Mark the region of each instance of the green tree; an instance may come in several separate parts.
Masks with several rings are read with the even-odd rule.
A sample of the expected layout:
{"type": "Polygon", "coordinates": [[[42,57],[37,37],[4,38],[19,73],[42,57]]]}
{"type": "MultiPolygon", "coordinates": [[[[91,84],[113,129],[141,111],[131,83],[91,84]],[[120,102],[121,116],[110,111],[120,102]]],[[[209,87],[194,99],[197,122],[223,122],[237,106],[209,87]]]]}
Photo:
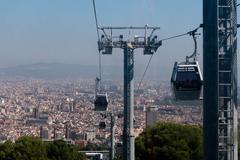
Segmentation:
{"type": "Polygon", "coordinates": [[[186,125],[182,125],[170,123],[159,123],[154,126],[147,128],[136,140],[136,159],[139,160],[196,160],[201,160],[203,156],[202,135],[202,130],[199,126],[186,125]]]}
{"type": "Polygon", "coordinates": [[[0,160],[11,159],[13,159],[14,147],[14,143],[13,143],[10,141],[6,141],[5,143],[1,144],[0,145],[0,160]]]}
{"type": "Polygon", "coordinates": [[[1,144],[0,145],[0,160],[85,160],[85,156],[81,153],[78,153],[76,148],[74,146],[66,144],[65,142],[61,140],[47,143],[43,143],[39,138],[35,137],[29,137],[25,136],[20,138],[14,143],[10,141],[6,141],[5,143],[1,144]]]}
{"type": "Polygon", "coordinates": [[[24,136],[26,137],[22,137],[17,140],[14,145],[14,151],[13,155],[14,159],[19,160],[47,160],[46,147],[45,147],[40,139],[36,137],[30,137],[24,136]]]}
{"type": "Polygon", "coordinates": [[[83,154],[77,152],[76,148],[74,146],[66,144],[65,142],[61,140],[57,140],[52,143],[47,144],[47,157],[51,160],[83,160],[86,158],[83,155],[83,154]]]}

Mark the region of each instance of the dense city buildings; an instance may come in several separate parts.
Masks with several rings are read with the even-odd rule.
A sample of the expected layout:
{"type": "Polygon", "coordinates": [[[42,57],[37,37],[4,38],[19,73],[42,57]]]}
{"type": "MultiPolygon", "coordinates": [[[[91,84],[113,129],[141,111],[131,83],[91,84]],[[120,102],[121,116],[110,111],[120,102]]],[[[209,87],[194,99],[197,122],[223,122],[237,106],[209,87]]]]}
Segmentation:
{"type": "MultiPolygon", "coordinates": [[[[40,136],[44,141],[49,141],[55,139],[62,139],[78,145],[83,146],[88,142],[100,144],[109,144],[110,132],[110,117],[105,116],[103,112],[95,112],[93,103],[94,101],[94,79],[56,80],[24,79],[15,79],[3,79],[0,82],[0,139],[2,142],[8,139],[13,141],[22,136],[29,135],[40,136]],[[106,122],[106,128],[99,127],[99,122],[106,122]]],[[[135,116],[134,120],[135,132],[135,136],[141,133],[146,126],[146,111],[151,111],[147,118],[156,121],[161,121],[202,125],[202,102],[175,102],[171,94],[170,86],[170,82],[156,82],[152,81],[141,85],[140,88],[135,90],[135,116]]],[[[108,92],[108,97],[110,101],[109,107],[109,111],[113,111],[116,117],[116,126],[115,135],[117,143],[121,143],[122,139],[123,108],[122,83],[117,81],[108,81],[103,83],[104,91],[108,92]]]]}

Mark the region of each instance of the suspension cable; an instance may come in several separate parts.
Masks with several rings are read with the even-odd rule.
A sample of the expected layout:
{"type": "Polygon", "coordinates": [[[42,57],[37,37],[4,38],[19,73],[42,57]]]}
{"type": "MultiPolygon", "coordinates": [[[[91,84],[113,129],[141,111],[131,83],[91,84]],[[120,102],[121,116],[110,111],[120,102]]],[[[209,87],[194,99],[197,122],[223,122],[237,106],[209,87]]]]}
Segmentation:
{"type": "Polygon", "coordinates": [[[200,28],[202,27],[202,23],[201,25],[193,30],[190,31],[182,34],[176,35],[171,37],[165,38],[159,41],[166,41],[172,39],[173,39],[187,35],[190,35],[194,33],[200,28]]]}
{"type": "Polygon", "coordinates": [[[172,39],[173,39],[184,36],[190,34],[188,32],[183,34],[182,34],[170,37],[166,38],[165,38],[159,41],[166,41],[172,39]]]}
{"type": "MultiPolygon", "coordinates": [[[[98,42],[100,42],[100,38],[99,29],[98,21],[96,7],[95,0],[93,0],[93,6],[95,19],[96,27],[97,34],[98,40],[98,42]]],[[[99,78],[101,83],[102,76],[102,72],[101,59],[101,54],[100,49],[98,49],[99,53],[99,78]]]]}
{"type": "Polygon", "coordinates": [[[151,57],[150,57],[146,67],[143,74],[137,89],[138,91],[139,89],[146,74],[151,62],[152,58],[154,54],[152,54],[151,57]]]}
{"type": "Polygon", "coordinates": [[[98,22],[96,9],[95,0],[93,0],[93,5],[95,20],[96,27],[98,39],[99,42],[100,38],[99,30],[98,27],[99,29],[98,22]]]}

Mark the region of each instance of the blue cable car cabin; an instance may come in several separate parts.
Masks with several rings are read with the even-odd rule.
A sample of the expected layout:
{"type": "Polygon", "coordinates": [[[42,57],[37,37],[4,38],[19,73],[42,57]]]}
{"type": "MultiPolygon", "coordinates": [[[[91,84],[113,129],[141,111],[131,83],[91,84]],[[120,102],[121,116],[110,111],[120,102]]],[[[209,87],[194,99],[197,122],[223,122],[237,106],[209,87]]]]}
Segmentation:
{"type": "Polygon", "coordinates": [[[96,94],[96,95],[94,103],[95,108],[93,109],[96,111],[106,111],[108,106],[108,99],[107,94],[101,94],[100,93],[96,94]]]}
{"type": "Polygon", "coordinates": [[[202,89],[203,81],[202,75],[197,61],[193,61],[195,62],[183,62],[181,63],[175,62],[172,75],[171,82],[173,92],[176,100],[199,100],[202,89]]]}

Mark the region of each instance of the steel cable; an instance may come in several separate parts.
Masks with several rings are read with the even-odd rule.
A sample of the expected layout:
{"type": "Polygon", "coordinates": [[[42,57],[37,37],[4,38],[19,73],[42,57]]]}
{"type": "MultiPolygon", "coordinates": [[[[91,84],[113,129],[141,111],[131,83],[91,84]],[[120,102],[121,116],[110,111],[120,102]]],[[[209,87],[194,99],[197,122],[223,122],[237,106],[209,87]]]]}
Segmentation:
{"type": "MultiPolygon", "coordinates": [[[[97,33],[98,39],[98,44],[100,42],[100,38],[99,29],[97,16],[96,7],[95,0],[93,0],[93,5],[95,20],[97,33]]],[[[102,76],[102,72],[101,57],[101,53],[98,47],[99,55],[99,75],[100,81],[101,83],[102,76]]]]}

